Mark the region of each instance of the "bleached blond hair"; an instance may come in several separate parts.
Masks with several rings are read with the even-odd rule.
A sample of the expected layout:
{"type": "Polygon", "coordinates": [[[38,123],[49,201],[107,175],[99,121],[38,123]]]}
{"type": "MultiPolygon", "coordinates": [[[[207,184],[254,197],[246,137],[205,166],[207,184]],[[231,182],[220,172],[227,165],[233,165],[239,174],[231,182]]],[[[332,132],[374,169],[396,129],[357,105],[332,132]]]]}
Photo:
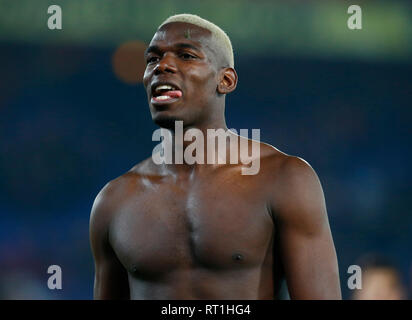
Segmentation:
{"type": "Polygon", "coordinates": [[[173,22],[180,22],[189,23],[200,27],[208,30],[212,33],[212,38],[218,48],[223,54],[225,59],[229,65],[229,67],[234,67],[234,57],[232,45],[230,39],[226,33],[219,27],[213,23],[200,17],[196,15],[190,14],[179,14],[168,17],[158,28],[158,30],[164,25],[173,22]]]}

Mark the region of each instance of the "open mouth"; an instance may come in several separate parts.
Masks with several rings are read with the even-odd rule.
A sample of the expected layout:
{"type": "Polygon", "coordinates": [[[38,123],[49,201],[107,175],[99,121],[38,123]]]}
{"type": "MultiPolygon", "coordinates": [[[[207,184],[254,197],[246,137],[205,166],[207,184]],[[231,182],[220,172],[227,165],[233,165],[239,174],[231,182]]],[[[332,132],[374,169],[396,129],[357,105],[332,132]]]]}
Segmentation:
{"type": "Polygon", "coordinates": [[[157,84],[153,86],[152,87],[152,94],[151,103],[154,104],[164,104],[173,102],[177,100],[182,96],[182,92],[179,88],[174,85],[170,84],[157,84]]]}

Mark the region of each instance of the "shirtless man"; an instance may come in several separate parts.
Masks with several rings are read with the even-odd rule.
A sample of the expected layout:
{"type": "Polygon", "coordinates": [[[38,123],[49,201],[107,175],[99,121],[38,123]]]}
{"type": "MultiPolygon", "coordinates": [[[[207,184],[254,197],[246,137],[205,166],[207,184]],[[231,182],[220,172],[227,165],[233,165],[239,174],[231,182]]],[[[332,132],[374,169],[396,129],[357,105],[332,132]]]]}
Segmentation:
{"type": "MultiPolygon", "coordinates": [[[[279,299],[280,284],[285,278],[291,299],[341,299],[337,259],[327,215],[322,187],[314,170],[302,159],[288,155],[267,144],[249,140],[249,144],[260,143],[260,171],[254,175],[242,175],[243,164],[155,164],[151,157],[133,167],[130,171],[110,182],[100,191],[93,205],[90,222],[90,238],[95,264],[94,299],[279,299]]],[[[183,121],[184,129],[197,128],[207,136],[206,129],[227,129],[224,113],[226,94],[235,90],[237,82],[230,40],[220,28],[194,15],[178,15],[169,18],[156,32],[145,54],[147,65],[143,80],[153,121],[162,128],[173,130],[175,121],[183,121]],[[169,89],[159,90],[159,85],[171,85],[169,89]]]]}

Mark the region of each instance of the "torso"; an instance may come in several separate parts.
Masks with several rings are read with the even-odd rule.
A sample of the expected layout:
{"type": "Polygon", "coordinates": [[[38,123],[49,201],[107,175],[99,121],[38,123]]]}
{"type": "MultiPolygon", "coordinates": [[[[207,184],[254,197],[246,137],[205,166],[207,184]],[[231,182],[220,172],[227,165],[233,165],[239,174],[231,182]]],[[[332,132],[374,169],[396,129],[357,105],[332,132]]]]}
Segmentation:
{"type": "Polygon", "coordinates": [[[191,175],[170,176],[144,170],[138,166],[118,179],[116,206],[117,210],[113,213],[109,229],[109,238],[111,245],[120,261],[128,272],[131,299],[275,299],[279,290],[280,271],[276,270],[278,261],[275,239],[276,229],[272,215],[267,205],[269,175],[264,175],[265,167],[264,160],[261,164],[261,173],[253,176],[241,176],[240,166],[234,165],[223,166],[191,175]]]}

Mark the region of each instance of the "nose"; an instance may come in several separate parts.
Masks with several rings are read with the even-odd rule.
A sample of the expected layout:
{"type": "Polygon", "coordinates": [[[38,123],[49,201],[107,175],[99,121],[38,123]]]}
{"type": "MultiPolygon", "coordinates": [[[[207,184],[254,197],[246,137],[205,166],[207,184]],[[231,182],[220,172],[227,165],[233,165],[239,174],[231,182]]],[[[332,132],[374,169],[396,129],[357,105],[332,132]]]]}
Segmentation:
{"type": "Polygon", "coordinates": [[[162,73],[176,73],[177,71],[177,69],[173,59],[174,58],[167,54],[165,54],[159,61],[154,69],[154,72],[156,75],[162,73]]]}

